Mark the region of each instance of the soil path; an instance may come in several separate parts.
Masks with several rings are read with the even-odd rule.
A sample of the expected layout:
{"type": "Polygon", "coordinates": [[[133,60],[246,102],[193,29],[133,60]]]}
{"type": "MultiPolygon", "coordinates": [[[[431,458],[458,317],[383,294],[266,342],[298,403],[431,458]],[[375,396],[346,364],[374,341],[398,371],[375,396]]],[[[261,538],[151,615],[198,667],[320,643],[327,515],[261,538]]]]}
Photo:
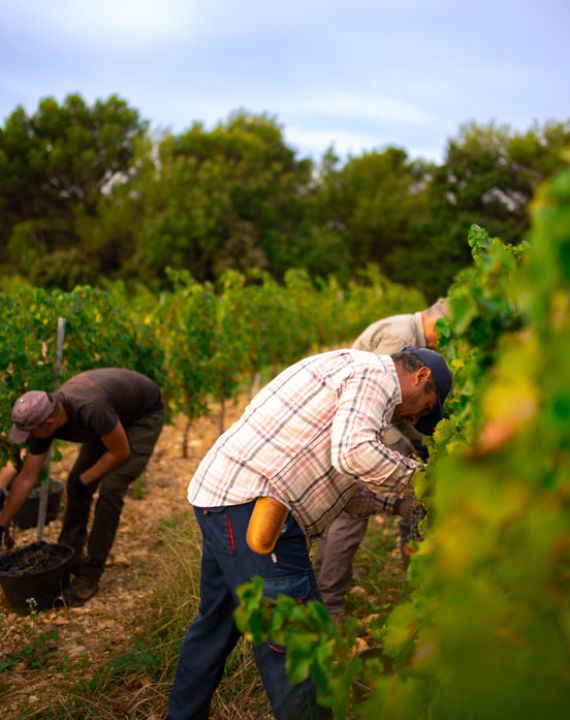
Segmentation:
{"type": "MultiPolygon", "coordinates": [[[[128,639],[141,628],[144,618],[140,617],[138,610],[152,593],[156,566],[154,555],[158,526],[176,513],[191,511],[186,499],[187,485],[202,456],[218,435],[218,418],[213,414],[196,423],[191,432],[187,459],[181,458],[181,447],[185,418],[181,417],[173,424],[165,427],[143,478],[142,486],[127,495],[118,534],[97,595],[83,607],[41,612],[34,618],[20,616],[10,611],[5,602],[4,594],[0,591],[0,663],[9,661],[10,667],[0,673],[0,707],[3,720],[21,718],[36,705],[41,708],[52,687],[65,677],[65,666],[54,671],[51,663],[46,668],[33,668],[34,660],[27,656],[19,657],[25,647],[32,645],[31,654],[37,654],[39,635],[57,631],[57,651],[75,661],[81,658],[87,678],[96,666],[125,646],[128,639]]],[[[64,483],[77,450],[70,447],[64,459],[52,467],[52,477],[64,483]]],[[[226,428],[239,416],[247,401],[244,397],[239,403],[226,407],[226,428]]],[[[57,519],[46,528],[45,538],[46,542],[56,542],[62,521],[57,519]]],[[[17,532],[16,543],[19,547],[36,540],[35,529],[17,532]]]]}

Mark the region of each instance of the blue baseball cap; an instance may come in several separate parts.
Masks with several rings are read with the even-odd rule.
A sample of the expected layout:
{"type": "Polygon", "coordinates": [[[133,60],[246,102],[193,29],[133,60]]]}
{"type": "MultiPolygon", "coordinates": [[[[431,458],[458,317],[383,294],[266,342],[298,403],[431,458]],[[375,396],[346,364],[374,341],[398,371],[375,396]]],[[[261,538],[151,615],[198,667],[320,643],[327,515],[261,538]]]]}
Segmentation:
{"type": "Polygon", "coordinates": [[[443,416],[443,404],[452,386],[452,373],[442,355],[432,350],[425,348],[416,348],[406,347],[401,351],[413,353],[420,358],[423,364],[430,369],[436,385],[438,400],[438,405],[431,413],[420,418],[414,427],[420,432],[425,435],[433,435],[436,426],[443,416]]]}

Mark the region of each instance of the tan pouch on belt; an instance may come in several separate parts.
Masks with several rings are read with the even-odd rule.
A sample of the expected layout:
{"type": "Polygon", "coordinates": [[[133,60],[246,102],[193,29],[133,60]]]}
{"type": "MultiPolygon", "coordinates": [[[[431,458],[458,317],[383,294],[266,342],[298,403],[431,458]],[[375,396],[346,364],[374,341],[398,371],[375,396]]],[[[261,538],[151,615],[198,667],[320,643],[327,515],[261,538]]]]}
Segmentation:
{"type": "Polygon", "coordinates": [[[246,541],[251,550],[259,554],[269,554],[274,548],[285,523],[288,514],[288,510],[283,504],[272,498],[267,497],[257,498],[249,523],[246,534],[246,541]]]}

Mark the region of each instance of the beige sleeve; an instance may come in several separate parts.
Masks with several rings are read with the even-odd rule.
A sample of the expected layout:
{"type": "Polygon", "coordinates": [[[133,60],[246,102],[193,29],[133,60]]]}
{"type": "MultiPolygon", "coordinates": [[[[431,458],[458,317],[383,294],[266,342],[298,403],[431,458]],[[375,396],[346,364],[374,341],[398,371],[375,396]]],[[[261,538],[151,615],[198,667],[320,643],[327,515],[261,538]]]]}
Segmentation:
{"type": "Polygon", "coordinates": [[[409,344],[406,338],[401,335],[396,334],[392,334],[388,332],[371,332],[365,331],[353,344],[353,349],[363,350],[380,354],[390,355],[400,351],[409,344]]]}
{"type": "Polygon", "coordinates": [[[365,329],[355,341],[352,347],[355,349],[373,352],[377,354],[392,354],[401,351],[404,347],[415,344],[411,326],[413,322],[412,316],[393,316],[393,317],[377,321],[365,329]]]}

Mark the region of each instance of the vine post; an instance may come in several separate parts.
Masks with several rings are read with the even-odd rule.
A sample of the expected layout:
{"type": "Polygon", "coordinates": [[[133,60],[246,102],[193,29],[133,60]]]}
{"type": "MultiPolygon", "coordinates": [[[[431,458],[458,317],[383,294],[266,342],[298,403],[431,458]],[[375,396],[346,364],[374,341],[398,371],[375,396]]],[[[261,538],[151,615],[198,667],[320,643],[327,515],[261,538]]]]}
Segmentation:
{"type": "MultiPolygon", "coordinates": [[[[44,533],[49,487],[50,483],[49,470],[51,459],[51,446],[50,451],[47,456],[44,465],[47,469],[46,475],[40,486],[37,531],[37,541],[42,542],[44,533]]],[[[56,350],[56,354],[54,370],[56,381],[60,374],[62,363],[66,319],[60,316],[58,319],[57,329],[56,350]]]]}

